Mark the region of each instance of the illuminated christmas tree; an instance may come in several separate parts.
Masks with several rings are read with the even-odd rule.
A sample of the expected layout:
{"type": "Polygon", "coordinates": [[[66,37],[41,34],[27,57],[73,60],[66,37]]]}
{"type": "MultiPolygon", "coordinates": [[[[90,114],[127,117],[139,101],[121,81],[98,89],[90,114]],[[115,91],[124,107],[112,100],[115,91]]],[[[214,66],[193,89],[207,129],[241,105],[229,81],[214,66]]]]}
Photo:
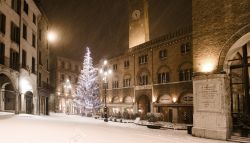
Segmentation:
{"type": "Polygon", "coordinates": [[[89,48],[87,47],[83,62],[83,69],[82,69],[78,79],[78,85],[76,91],[77,97],[77,101],[76,101],[79,108],[90,110],[93,110],[99,108],[100,106],[99,88],[98,83],[98,76],[97,78],[98,71],[97,69],[93,67],[93,62],[89,48]]]}

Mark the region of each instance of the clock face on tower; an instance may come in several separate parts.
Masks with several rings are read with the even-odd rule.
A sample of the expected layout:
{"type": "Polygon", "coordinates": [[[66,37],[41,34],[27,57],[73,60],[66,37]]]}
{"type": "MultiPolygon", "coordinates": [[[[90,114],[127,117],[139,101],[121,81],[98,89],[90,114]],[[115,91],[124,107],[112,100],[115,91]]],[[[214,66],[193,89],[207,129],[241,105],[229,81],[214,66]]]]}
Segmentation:
{"type": "Polygon", "coordinates": [[[141,14],[139,10],[134,10],[132,13],[132,19],[135,20],[139,19],[140,18],[140,14],[141,14]]]}

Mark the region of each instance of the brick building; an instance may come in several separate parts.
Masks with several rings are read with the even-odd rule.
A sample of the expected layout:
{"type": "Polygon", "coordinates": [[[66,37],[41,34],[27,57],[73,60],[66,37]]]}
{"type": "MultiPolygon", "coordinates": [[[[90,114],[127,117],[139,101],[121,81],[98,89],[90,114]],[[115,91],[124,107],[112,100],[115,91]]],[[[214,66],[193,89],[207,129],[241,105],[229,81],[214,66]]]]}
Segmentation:
{"type": "MultiPolygon", "coordinates": [[[[193,97],[192,86],[192,38],[191,27],[182,28],[177,31],[155,39],[149,39],[148,12],[148,2],[145,0],[139,0],[137,1],[129,1],[129,49],[124,54],[108,59],[109,66],[113,70],[112,75],[108,78],[107,99],[109,110],[109,114],[112,115],[125,112],[133,113],[137,113],[144,115],[149,112],[159,112],[164,114],[164,121],[184,123],[192,123],[193,102],[192,104],[193,97]]],[[[104,97],[102,97],[102,101],[104,101],[104,97]]]]}
{"type": "MultiPolygon", "coordinates": [[[[193,66],[195,74],[196,75],[193,81],[194,85],[194,120],[193,135],[203,137],[224,140],[239,135],[243,129],[241,127],[243,118],[250,115],[249,77],[250,23],[250,0],[234,1],[225,1],[215,0],[212,2],[208,0],[198,1],[200,0],[192,0],[192,25],[193,33],[192,37],[193,41],[193,66]],[[208,94],[210,98],[206,98],[208,94]]],[[[249,135],[246,130],[245,132],[249,138],[249,135]]]]}

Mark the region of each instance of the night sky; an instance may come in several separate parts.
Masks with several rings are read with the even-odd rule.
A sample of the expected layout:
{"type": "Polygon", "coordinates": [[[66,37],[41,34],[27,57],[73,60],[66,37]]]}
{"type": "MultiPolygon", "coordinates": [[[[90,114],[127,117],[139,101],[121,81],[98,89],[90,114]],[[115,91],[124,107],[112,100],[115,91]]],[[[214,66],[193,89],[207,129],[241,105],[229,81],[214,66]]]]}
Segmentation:
{"type": "MultiPolygon", "coordinates": [[[[128,0],[41,0],[41,3],[53,28],[59,34],[59,40],[51,46],[52,50],[58,55],[63,56],[77,60],[83,58],[83,51],[86,46],[90,47],[95,64],[102,58],[106,58],[120,54],[128,49],[128,0]]],[[[179,28],[191,25],[191,0],[149,0],[149,16],[150,40],[174,31],[179,28]]]]}

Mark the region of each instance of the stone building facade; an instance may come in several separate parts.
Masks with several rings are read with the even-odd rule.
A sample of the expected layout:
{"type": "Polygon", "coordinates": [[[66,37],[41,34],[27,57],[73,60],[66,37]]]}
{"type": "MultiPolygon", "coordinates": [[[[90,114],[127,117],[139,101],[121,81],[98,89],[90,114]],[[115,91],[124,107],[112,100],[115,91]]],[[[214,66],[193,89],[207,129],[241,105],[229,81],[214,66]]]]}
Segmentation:
{"type": "Polygon", "coordinates": [[[49,55],[49,45],[48,41],[47,34],[49,30],[49,21],[46,16],[44,11],[43,11],[42,7],[39,7],[40,10],[42,14],[39,18],[38,23],[38,34],[37,43],[38,41],[37,65],[38,71],[37,76],[38,96],[39,100],[38,103],[40,108],[39,109],[39,114],[48,115],[49,113],[49,101],[51,89],[50,83],[50,79],[49,60],[50,60],[49,55]]]}
{"type": "Polygon", "coordinates": [[[37,78],[37,53],[38,45],[37,41],[38,33],[38,27],[39,17],[42,15],[36,3],[32,0],[1,0],[0,4],[0,59],[1,64],[0,73],[0,84],[1,88],[0,99],[0,111],[7,111],[19,113],[37,114],[39,107],[38,101],[37,78]]]}
{"type": "MultiPolygon", "coordinates": [[[[192,123],[193,105],[192,76],[192,38],[191,27],[182,28],[177,31],[155,39],[149,39],[148,14],[148,0],[139,0],[137,1],[129,1],[129,47],[128,51],[121,55],[108,59],[109,66],[112,70],[112,76],[109,77],[108,81],[107,96],[107,100],[110,116],[121,113],[127,112],[132,114],[137,113],[143,116],[149,112],[159,113],[163,113],[165,121],[179,123],[192,123]]],[[[102,96],[102,101],[104,101],[104,96],[102,96]]]]}
{"type": "Polygon", "coordinates": [[[74,101],[75,97],[76,99],[76,89],[78,78],[79,75],[81,70],[82,64],[79,62],[69,59],[61,57],[57,57],[56,62],[56,71],[55,69],[56,77],[56,82],[55,105],[55,111],[58,112],[70,114],[76,114],[79,112],[75,102],[74,101]]]}

